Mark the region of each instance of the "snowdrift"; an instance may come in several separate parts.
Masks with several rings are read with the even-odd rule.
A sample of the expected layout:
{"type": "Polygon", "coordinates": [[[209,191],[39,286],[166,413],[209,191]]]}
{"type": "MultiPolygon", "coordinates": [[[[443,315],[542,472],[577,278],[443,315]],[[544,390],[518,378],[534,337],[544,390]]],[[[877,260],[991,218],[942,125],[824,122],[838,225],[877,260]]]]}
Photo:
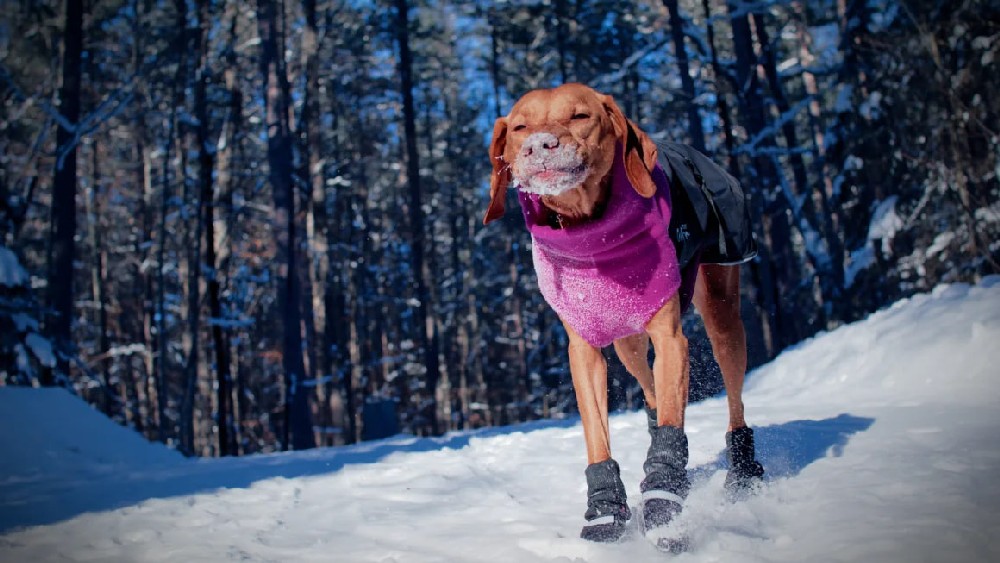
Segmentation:
{"type": "Polygon", "coordinates": [[[0,450],[6,453],[0,460],[0,475],[5,480],[33,481],[59,477],[74,473],[80,476],[96,476],[131,470],[141,470],[151,466],[165,466],[179,463],[183,459],[180,454],[161,445],[149,443],[139,434],[114,422],[62,388],[35,389],[31,388],[10,387],[0,389],[0,450]]]}

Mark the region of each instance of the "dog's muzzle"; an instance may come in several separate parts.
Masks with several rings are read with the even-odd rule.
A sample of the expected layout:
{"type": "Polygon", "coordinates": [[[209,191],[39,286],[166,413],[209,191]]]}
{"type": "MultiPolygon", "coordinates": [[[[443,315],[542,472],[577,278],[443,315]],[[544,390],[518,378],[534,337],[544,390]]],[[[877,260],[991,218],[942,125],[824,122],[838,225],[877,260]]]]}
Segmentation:
{"type": "Polygon", "coordinates": [[[518,188],[530,193],[542,195],[558,195],[582,184],[587,175],[587,168],[575,143],[563,143],[557,136],[547,132],[532,133],[525,139],[516,157],[513,169],[513,179],[518,188]]]}

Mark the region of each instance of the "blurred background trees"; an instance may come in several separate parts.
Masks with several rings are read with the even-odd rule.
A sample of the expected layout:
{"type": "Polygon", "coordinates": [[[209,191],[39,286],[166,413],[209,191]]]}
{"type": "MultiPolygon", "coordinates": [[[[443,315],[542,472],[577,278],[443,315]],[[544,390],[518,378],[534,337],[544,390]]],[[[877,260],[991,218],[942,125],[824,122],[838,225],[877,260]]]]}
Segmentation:
{"type": "MultiPolygon", "coordinates": [[[[505,219],[486,228],[481,225],[490,168],[485,151],[494,120],[528,89],[579,80],[614,96],[629,115],[655,137],[690,142],[729,168],[753,195],[755,227],[763,252],[744,269],[744,304],[753,364],[765,362],[788,346],[942,282],[973,282],[1000,269],[1000,100],[1000,2],[985,0],[640,0],[358,1],[326,0],[79,0],[27,2],[3,0],[0,36],[0,385],[66,385],[118,422],[192,455],[229,455],[347,443],[403,431],[422,434],[575,414],[561,327],[535,288],[528,237],[512,194],[505,219]]],[[[695,314],[690,317],[695,399],[722,388],[695,314]]],[[[620,368],[611,370],[613,408],[635,408],[642,396],[620,368]]]]}

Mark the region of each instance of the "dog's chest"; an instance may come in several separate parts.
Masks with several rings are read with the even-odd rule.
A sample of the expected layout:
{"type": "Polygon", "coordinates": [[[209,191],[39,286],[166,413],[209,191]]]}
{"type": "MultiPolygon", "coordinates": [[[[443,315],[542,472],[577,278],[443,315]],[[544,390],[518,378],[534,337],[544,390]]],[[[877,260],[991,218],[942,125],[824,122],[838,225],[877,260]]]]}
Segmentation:
{"type": "Polygon", "coordinates": [[[665,186],[652,198],[643,198],[632,189],[621,167],[616,167],[613,174],[612,191],[601,218],[567,228],[554,228],[549,224],[550,214],[537,196],[519,193],[526,222],[533,238],[533,259],[541,292],[551,307],[583,337],[596,346],[606,346],[615,339],[642,331],[651,317],[678,290],[680,278],[675,252],[667,231],[670,217],[669,190],[665,176],[659,171],[665,186]]]}

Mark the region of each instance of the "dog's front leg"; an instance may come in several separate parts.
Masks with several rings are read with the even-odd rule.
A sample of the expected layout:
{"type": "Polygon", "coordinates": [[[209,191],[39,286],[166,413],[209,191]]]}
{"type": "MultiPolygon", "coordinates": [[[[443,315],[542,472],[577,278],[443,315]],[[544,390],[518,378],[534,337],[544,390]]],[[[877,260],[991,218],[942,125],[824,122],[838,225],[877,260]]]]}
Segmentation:
{"type": "Polygon", "coordinates": [[[688,345],[681,326],[679,297],[675,294],[651,319],[646,328],[654,347],[655,355],[653,370],[658,425],[650,430],[651,441],[644,466],[645,477],[640,485],[643,498],[642,507],[642,528],[645,535],[662,549],[672,551],[683,549],[684,540],[669,533],[669,524],[681,511],[690,486],[686,471],[688,459],[688,441],[683,429],[688,390],[688,345]]]}
{"type": "Polygon", "coordinates": [[[689,387],[688,342],[682,331],[679,296],[674,295],[654,316],[647,325],[646,329],[654,348],[655,355],[653,373],[658,425],[683,428],[689,387]]]}
{"type": "Polygon", "coordinates": [[[570,326],[564,322],[565,329],[569,337],[568,355],[572,380],[582,421],[589,464],[600,463],[610,458],[610,441],[608,425],[607,392],[607,364],[600,350],[586,341],[570,326]]]}
{"type": "Polygon", "coordinates": [[[569,351],[570,369],[582,422],[588,457],[588,465],[585,471],[587,482],[587,509],[584,516],[586,522],[581,531],[581,537],[590,541],[609,542],[618,541],[626,532],[631,515],[624,486],[620,477],[620,469],[617,463],[611,456],[608,423],[607,392],[607,365],[601,351],[587,342],[566,323],[564,323],[569,339],[569,351]]]}

